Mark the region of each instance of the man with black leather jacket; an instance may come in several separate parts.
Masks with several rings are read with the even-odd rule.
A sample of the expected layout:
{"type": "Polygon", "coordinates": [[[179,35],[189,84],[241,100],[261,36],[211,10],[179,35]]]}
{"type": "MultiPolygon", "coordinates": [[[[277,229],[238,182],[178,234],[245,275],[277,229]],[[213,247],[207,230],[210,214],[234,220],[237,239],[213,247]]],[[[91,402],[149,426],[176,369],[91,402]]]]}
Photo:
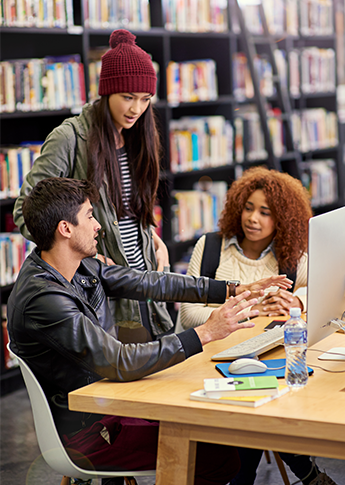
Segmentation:
{"type": "MultiPolygon", "coordinates": [[[[8,323],[11,350],[28,363],[40,382],[49,402],[59,434],[74,460],[83,466],[107,469],[155,469],[158,423],[111,416],[89,415],[69,411],[67,401],[68,392],[103,378],[121,382],[135,380],[172,366],[201,351],[208,342],[226,337],[235,330],[254,326],[250,320],[239,324],[241,310],[255,304],[256,299],[246,300],[251,294],[246,290],[215,310],[204,325],[178,334],[165,335],[158,340],[142,344],[123,344],[116,339],[107,302],[107,295],[140,300],[205,302],[220,303],[228,297],[226,282],[179,275],[173,273],[143,272],[120,266],[106,266],[96,259],[96,238],[100,226],[93,216],[92,202],[97,202],[97,192],[89,182],[62,178],[52,178],[40,181],[25,199],[23,212],[26,224],[37,246],[24,263],[8,302],[8,323]],[[72,450],[80,453],[78,459],[72,450]]],[[[195,484],[227,484],[237,470],[237,455],[235,449],[209,444],[199,445],[195,484]]],[[[286,284],[284,277],[277,277],[280,285],[286,284]]],[[[251,317],[258,315],[255,310],[246,314],[251,317]]]]}

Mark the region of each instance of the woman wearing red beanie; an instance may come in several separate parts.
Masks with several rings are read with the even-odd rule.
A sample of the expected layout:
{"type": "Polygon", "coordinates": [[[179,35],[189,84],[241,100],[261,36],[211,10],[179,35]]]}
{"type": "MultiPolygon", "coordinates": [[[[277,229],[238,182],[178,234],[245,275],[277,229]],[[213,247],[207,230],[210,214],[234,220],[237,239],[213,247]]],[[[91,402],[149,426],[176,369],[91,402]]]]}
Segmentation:
{"type": "MultiPolygon", "coordinates": [[[[110,264],[118,264],[144,270],[169,270],[169,260],[167,248],[156,233],[153,212],[159,180],[160,140],[150,99],[156,92],[156,74],[150,56],[135,43],[135,36],[122,28],[113,32],[110,37],[110,49],[103,55],[99,86],[100,100],[84,106],[80,115],[67,119],[49,134],[35,163],[24,183],[14,209],[14,218],[23,235],[30,239],[22,214],[22,203],[25,195],[42,179],[50,177],[69,177],[89,180],[95,183],[100,193],[100,201],[94,208],[95,216],[102,226],[98,258],[110,264]]],[[[164,303],[142,302],[120,299],[111,303],[119,339],[125,342],[137,342],[151,340],[173,328],[173,324],[164,303]]]]}
{"type": "MultiPolygon", "coordinates": [[[[110,50],[103,56],[99,87],[100,99],[93,103],[85,105],[80,115],[66,120],[49,134],[35,163],[24,183],[14,209],[15,221],[24,236],[30,239],[22,214],[23,199],[40,180],[50,177],[66,177],[89,180],[95,183],[99,191],[100,201],[94,205],[93,214],[102,227],[99,258],[110,264],[118,264],[144,270],[162,269],[169,265],[167,249],[155,233],[153,211],[159,180],[159,161],[160,143],[154,115],[150,100],[156,90],[156,74],[149,55],[135,44],[135,36],[124,30],[113,31],[110,40],[110,50]]],[[[118,464],[130,461],[131,469],[155,469],[159,423],[128,418],[126,443],[134,443],[130,449],[120,444],[121,440],[116,438],[121,429],[116,417],[107,416],[107,429],[113,429],[111,439],[107,442],[98,428],[86,428],[68,439],[67,447],[79,450],[92,461],[94,467],[112,469],[118,464]]],[[[114,300],[112,306],[119,339],[123,340],[123,328],[138,329],[138,334],[131,333],[126,337],[127,341],[152,340],[174,328],[164,304],[150,301],[142,305],[132,300],[114,300]]],[[[225,485],[238,472],[239,462],[237,450],[231,447],[198,442],[195,473],[195,485],[225,485]]],[[[102,482],[113,485],[120,483],[116,478],[102,482]]],[[[112,333],[111,325],[104,331],[112,333]]]]}

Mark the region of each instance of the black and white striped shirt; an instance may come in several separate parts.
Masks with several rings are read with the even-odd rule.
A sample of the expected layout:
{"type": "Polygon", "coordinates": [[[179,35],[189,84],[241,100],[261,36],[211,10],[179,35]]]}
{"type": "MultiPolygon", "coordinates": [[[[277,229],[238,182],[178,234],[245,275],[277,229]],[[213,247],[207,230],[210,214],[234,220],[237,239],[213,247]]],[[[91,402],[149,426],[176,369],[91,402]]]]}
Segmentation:
{"type": "MultiPolygon", "coordinates": [[[[125,216],[119,220],[119,227],[122,241],[129,266],[136,269],[145,270],[146,268],[143,256],[142,240],[141,239],[139,229],[139,223],[137,219],[133,217],[125,216]]],[[[117,156],[121,173],[122,194],[124,207],[129,209],[132,191],[132,183],[127,154],[124,147],[117,150],[117,156]]]]}

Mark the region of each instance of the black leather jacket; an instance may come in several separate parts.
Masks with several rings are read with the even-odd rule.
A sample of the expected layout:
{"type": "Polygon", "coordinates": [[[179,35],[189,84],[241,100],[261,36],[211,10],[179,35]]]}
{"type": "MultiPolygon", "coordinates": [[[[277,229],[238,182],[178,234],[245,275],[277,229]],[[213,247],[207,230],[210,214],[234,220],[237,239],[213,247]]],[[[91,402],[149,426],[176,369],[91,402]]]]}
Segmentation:
{"type": "Polygon", "coordinates": [[[34,250],[24,263],[8,301],[8,328],[13,352],[24,359],[38,378],[48,399],[60,434],[69,434],[99,419],[97,415],[88,416],[68,410],[67,393],[104,377],[116,381],[132,381],[167,368],[202,350],[202,346],[193,328],[178,335],[173,334],[164,336],[157,341],[141,344],[123,344],[114,337],[112,320],[107,302],[107,296],[143,300],[150,298],[159,301],[178,301],[222,303],[225,299],[226,289],[225,282],[179,275],[172,273],[144,272],[121,266],[106,266],[96,259],[88,258],[83,260],[71,283],[53,268],[41,259],[38,251],[34,250]]]}

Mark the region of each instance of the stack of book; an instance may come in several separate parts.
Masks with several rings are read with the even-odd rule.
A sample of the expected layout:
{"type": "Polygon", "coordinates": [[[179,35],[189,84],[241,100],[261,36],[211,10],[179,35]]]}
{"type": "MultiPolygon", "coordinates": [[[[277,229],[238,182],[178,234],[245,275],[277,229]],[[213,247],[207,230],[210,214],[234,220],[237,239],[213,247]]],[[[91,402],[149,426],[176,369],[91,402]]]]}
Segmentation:
{"type": "Polygon", "coordinates": [[[204,379],[204,389],[193,392],[190,396],[191,400],[210,402],[224,404],[229,404],[243,406],[256,407],[273,400],[289,392],[289,387],[286,385],[281,385],[275,376],[266,376],[244,377],[240,377],[213,379],[204,379]]]}

